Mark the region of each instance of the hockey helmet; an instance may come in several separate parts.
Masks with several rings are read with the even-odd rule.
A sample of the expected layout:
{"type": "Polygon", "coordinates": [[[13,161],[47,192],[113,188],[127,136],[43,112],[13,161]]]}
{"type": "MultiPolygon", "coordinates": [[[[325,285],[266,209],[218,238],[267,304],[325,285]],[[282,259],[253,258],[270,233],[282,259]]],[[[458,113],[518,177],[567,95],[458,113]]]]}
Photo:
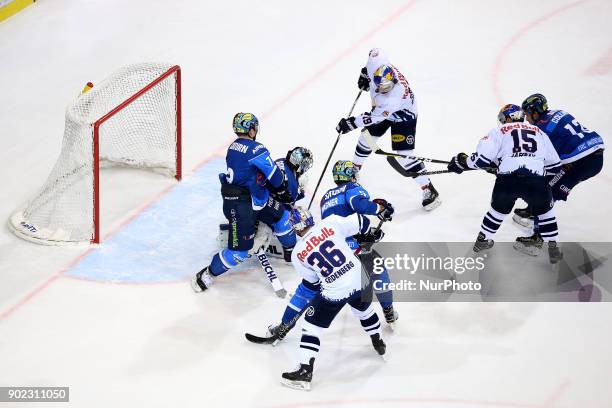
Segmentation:
{"type": "Polygon", "coordinates": [[[301,207],[296,207],[291,210],[289,216],[289,222],[295,232],[299,233],[308,228],[314,225],[314,219],[310,211],[301,207]]]}
{"type": "Polygon", "coordinates": [[[259,127],[259,123],[257,117],[251,113],[247,113],[239,112],[234,116],[233,121],[233,129],[236,134],[248,134],[250,129],[254,129],[257,134],[259,127]]]}
{"type": "Polygon", "coordinates": [[[498,117],[498,121],[502,124],[510,123],[515,122],[524,122],[524,113],[519,106],[512,104],[508,104],[503,106],[499,112],[498,117]]]}
{"type": "Polygon", "coordinates": [[[358,172],[358,168],[352,161],[340,160],[335,163],[335,164],[332,170],[333,178],[334,182],[338,185],[348,182],[357,181],[358,172]]]}
{"type": "Polygon", "coordinates": [[[298,146],[288,151],[285,161],[289,164],[291,168],[295,170],[299,175],[304,174],[307,170],[311,168],[313,164],[313,156],[311,151],[307,148],[298,146]]]}
{"type": "Polygon", "coordinates": [[[393,87],[397,83],[397,79],[394,71],[392,67],[387,65],[382,65],[375,70],[373,78],[376,86],[376,92],[381,93],[388,93],[393,87]]]}
{"type": "Polygon", "coordinates": [[[522,104],[522,110],[527,114],[531,114],[535,113],[542,114],[548,111],[548,106],[546,98],[544,95],[537,93],[532,95],[531,95],[524,100],[522,104]]]}

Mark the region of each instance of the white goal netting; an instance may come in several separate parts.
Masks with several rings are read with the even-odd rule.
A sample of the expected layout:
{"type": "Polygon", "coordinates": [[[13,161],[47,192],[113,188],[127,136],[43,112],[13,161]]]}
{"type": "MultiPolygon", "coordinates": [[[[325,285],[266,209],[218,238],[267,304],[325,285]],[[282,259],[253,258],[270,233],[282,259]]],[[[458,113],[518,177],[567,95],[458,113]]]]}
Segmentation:
{"type": "Polygon", "coordinates": [[[124,67],[87,92],[80,95],[66,108],[65,128],[60,155],[48,178],[38,193],[21,209],[12,215],[8,226],[21,238],[44,244],[61,244],[87,242],[99,242],[99,167],[117,165],[155,169],[180,179],[180,68],[169,64],[145,63],[124,67]]]}

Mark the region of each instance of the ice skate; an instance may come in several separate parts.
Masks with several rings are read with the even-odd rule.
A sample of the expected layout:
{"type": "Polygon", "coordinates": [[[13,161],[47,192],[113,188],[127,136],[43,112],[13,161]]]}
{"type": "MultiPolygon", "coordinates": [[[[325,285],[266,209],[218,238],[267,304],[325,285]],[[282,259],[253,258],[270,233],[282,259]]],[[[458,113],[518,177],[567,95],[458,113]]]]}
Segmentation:
{"type": "Polygon", "coordinates": [[[473,250],[474,252],[478,252],[490,249],[494,246],[494,240],[490,239],[486,239],[484,233],[480,232],[475,243],[474,242],[473,250]]]}
{"type": "Polygon", "coordinates": [[[522,253],[532,256],[538,256],[541,252],[543,244],[543,240],[539,233],[535,233],[531,236],[525,237],[517,237],[515,242],[513,245],[514,249],[522,253]]]}
{"type": "Polygon", "coordinates": [[[191,285],[193,289],[196,293],[202,292],[210,287],[213,283],[213,278],[209,271],[208,266],[199,272],[192,278],[191,285]]]}
{"type": "Polygon", "coordinates": [[[422,205],[424,210],[430,211],[436,208],[441,204],[441,200],[439,198],[439,194],[431,182],[425,186],[422,187],[423,192],[422,205]]]}
{"type": "Polygon", "coordinates": [[[526,207],[522,209],[515,209],[514,211],[513,218],[512,218],[514,222],[521,226],[529,229],[533,229],[534,221],[534,217],[529,207],[526,207]]]}
{"type": "Polygon", "coordinates": [[[392,305],[388,307],[383,307],[383,311],[386,323],[387,323],[392,330],[396,329],[395,328],[396,321],[398,320],[399,316],[397,312],[392,305]]]}
{"type": "Polygon", "coordinates": [[[290,372],[286,372],[282,374],[281,384],[294,389],[309,391],[312,379],[313,372],[314,358],[310,358],[309,364],[301,364],[296,371],[290,372]]]}
{"type": "Polygon", "coordinates": [[[563,259],[563,254],[560,250],[556,241],[551,241],[549,242],[548,243],[548,249],[549,259],[550,263],[554,265],[563,259]]]}
{"type": "Polygon", "coordinates": [[[375,334],[371,336],[371,338],[372,344],[376,352],[386,361],[386,345],[382,338],[381,338],[380,334],[375,334]]]}

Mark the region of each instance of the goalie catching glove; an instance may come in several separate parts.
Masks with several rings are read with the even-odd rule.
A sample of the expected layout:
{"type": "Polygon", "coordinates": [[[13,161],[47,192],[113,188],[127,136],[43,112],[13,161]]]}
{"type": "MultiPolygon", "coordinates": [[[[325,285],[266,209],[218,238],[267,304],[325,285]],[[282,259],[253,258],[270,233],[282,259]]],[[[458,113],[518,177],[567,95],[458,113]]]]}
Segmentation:
{"type": "Polygon", "coordinates": [[[390,203],[383,199],[377,198],[372,201],[378,205],[378,210],[376,214],[378,218],[382,221],[391,221],[394,213],[394,208],[390,203]]]}
{"type": "Polygon", "coordinates": [[[464,153],[460,153],[451,159],[451,160],[447,167],[447,168],[450,172],[454,172],[458,174],[460,174],[467,169],[468,169],[467,161],[468,155],[464,153]]]}

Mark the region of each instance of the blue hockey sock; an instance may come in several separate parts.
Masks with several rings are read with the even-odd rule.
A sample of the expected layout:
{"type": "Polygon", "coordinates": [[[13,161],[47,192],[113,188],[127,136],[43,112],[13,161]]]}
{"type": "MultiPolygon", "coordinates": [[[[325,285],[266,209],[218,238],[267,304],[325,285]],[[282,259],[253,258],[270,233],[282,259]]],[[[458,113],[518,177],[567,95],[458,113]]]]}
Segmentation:
{"type": "MultiPolygon", "coordinates": [[[[393,294],[391,290],[386,291],[375,291],[376,296],[379,302],[384,309],[388,307],[393,306],[393,294]]],[[[379,274],[375,275],[377,277],[372,281],[375,283],[375,287],[381,287],[390,283],[390,278],[387,270],[386,269],[379,274]],[[376,282],[381,282],[379,283],[376,284],[376,282]]]]}

